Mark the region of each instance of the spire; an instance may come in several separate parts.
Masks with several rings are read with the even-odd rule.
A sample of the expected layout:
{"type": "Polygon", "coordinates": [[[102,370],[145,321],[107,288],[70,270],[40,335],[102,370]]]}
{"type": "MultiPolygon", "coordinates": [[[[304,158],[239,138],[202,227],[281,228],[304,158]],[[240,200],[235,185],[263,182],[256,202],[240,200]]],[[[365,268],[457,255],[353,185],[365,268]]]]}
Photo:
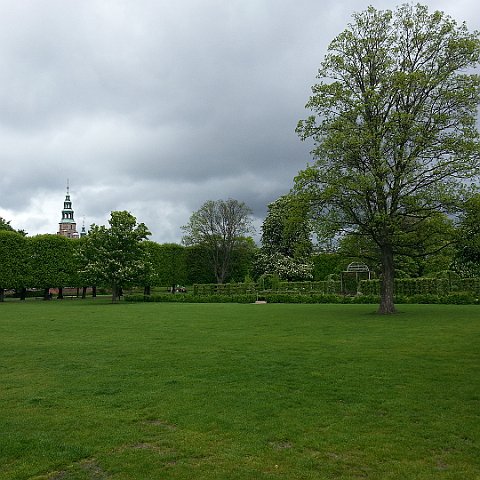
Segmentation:
{"type": "Polygon", "coordinates": [[[59,224],[59,230],[56,234],[72,238],[78,238],[78,233],[76,229],[76,224],[74,218],[74,212],[72,208],[72,203],[70,198],[69,179],[67,179],[67,187],[63,210],[62,211],[62,216],[61,220],[59,224]]]}
{"type": "Polygon", "coordinates": [[[85,217],[83,217],[82,224],[82,228],[80,233],[80,237],[83,237],[87,235],[86,229],[85,226],[85,217]]]}

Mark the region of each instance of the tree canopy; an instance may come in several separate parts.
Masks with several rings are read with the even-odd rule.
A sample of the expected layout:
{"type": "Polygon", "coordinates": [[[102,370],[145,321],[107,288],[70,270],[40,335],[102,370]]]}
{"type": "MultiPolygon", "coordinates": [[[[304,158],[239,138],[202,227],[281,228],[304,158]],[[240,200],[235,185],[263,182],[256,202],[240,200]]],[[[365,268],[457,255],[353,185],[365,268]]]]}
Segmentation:
{"type": "Polygon", "coordinates": [[[311,279],[313,266],[309,259],[313,250],[313,246],[310,236],[311,228],[308,216],[308,204],[298,197],[293,195],[285,195],[268,205],[268,213],[262,225],[261,249],[256,256],[255,268],[257,276],[264,274],[275,274],[285,280],[304,280],[311,279]]]}
{"type": "Polygon", "coordinates": [[[200,209],[192,214],[188,224],[181,228],[185,233],[182,242],[186,245],[203,245],[207,249],[215,276],[218,283],[224,283],[230,271],[233,251],[249,233],[253,232],[251,216],[252,211],[245,203],[232,199],[224,200],[208,201],[203,204],[200,209]]]}
{"type": "Polygon", "coordinates": [[[23,230],[16,230],[10,225],[10,221],[8,221],[2,217],[0,217],[0,231],[13,231],[18,233],[22,235],[22,236],[26,236],[26,232],[23,230]]]}
{"type": "Polygon", "coordinates": [[[109,227],[95,225],[91,226],[88,234],[79,245],[79,255],[85,277],[97,283],[112,286],[112,301],[116,301],[123,287],[139,281],[145,274],[146,270],[145,250],[140,243],[148,237],[150,233],[144,223],[137,224],[136,218],[130,213],[126,211],[113,211],[109,220],[109,227]]]}
{"type": "Polygon", "coordinates": [[[352,24],[332,41],[318,74],[319,83],[312,87],[313,94],[307,104],[313,115],[298,123],[297,130],[302,139],[314,139],[314,162],[296,178],[296,189],[309,195],[313,213],[323,233],[355,232],[369,237],[376,246],[381,263],[382,280],[380,313],[393,313],[395,309],[393,299],[394,256],[427,219],[439,212],[456,212],[469,194],[464,181],[480,173],[480,145],[476,122],[477,107],[480,97],[480,77],[470,70],[478,64],[480,53],[479,32],[469,33],[465,24],[458,25],[453,19],[438,11],[430,13],[426,6],[405,4],[393,11],[380,11],[370,6],[366,11],[354,14],[352,24]]]}
{"type": "Polygon", "coordinates": [[[455,262],[456,269],[464,276],[480,276],[480,194],[477,194],[466,202],[464,213],[461,217],[457,237],[457,250],[455,262]]]}

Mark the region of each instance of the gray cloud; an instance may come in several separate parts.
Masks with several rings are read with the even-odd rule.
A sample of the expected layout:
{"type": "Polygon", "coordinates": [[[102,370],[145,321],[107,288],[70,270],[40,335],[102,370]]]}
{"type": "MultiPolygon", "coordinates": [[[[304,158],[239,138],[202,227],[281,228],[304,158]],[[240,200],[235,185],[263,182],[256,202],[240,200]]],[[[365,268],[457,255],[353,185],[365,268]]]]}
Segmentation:
{"type": "MultiPolygon", "coordinates": [[[[0,2],[0,165],[0,215],[32,234],[56,231],[65,192],[66,181],[69,177],[77,224],[106,223],[111,210],[129,210],[149,226],[156,241],[181,241],[181,228],[192,212],[208,199],[235,198],[246,202],[253,209],[258,225],[265,214],[267,204],[290,189],[294,175],[308,163],[310,146],[299,141],[294,131],[297,121],[308,114],[304,109],[316,72],[331,39],[346,27],[354,10],[363,10],[370,3],[379,8],[395,8],[392,0],[380,0],[366,3],[304,0],[291,1],[257,0],[183,0],[167,2],[153,0],[111,1],[22,0],[22,2],[0,2]]],[[[470,29],[478,28],[480,8],[471,0],[449,1],[427,1],[431,8],[444,10],[460,21],[466,20],[470,29]]]]}

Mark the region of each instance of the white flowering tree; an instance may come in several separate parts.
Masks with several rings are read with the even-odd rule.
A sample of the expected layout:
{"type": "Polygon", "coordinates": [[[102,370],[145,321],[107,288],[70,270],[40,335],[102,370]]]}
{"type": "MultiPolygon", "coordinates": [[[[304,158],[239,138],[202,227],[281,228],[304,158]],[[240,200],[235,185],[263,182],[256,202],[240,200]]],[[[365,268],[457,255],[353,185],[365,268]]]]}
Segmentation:
{"type": "Polygon", "coordinates": [[[256,271],[265,274],[278,275],[279,279],[290,281],[305,281],[313,279],[313,264],[310,260],[290,257],[278,252],[276,253],[267,253],[260,251],[256,256],[255,260],[256,264],[256,271]]]}
{"type": "Polygon", "coordinates": [[[137,224],[136,218],[127,211],[112,211],[109,223],[110,227],[92,225],[88,234],[80,244],[79,253],[80,259],[83,265],[82,273],[86,278],[94,280],[96,283],[108,285],[112,288],[112,303],[118,299],[122,288],[129,285],[138,280],[145,271],[147,261],[144,250],[141,246],[141,242],[151,234],[144,223],[137,224]]]}
{"type": "Polygon", "coordinates": [[[310,280],[313,276],[313,266],[311,260],[313,246],[310,238],[311,228],[308,216],[308,205],[299,197],[292,195],[285,195],[268,205],[268,214],[262,225],[262,246],[255,259],[255,270],[257,275],[266,274],[274,274],[285,280],[310,280]]]}

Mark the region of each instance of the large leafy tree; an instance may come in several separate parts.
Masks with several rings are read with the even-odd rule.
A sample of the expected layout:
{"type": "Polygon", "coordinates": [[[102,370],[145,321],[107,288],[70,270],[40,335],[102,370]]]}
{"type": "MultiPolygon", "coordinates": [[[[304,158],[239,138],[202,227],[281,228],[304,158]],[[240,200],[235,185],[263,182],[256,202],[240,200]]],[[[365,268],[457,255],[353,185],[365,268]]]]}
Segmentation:
{"type": "Polygon", "coordinates": [[[121,289],[139,280],[145,274],[147,261],[144,248],[140,244],[150,233],[144,223],[137,224],[136,218],[130,213],[126,211],[113,211],[109,220],[109,227],[104,226],[92,225],[88,234],[80,244],[79,252],[80,260],[85,277],[97,283],[110,286],[112,290],[112,302],[116,301],[120,295],[121,289]]]}
{"type": "Polygon", "coordinates": [[[452,212],[464,199],[463,180],[479,174],[480,146],[476,123],[480,78],[469,70],[478,63],[480,52],[479,33],[469,33],[464,23],[459,26],[453,19],[438,11],[431,13],[422,5],[404,5],[393,11],[379,11],[371,7],[361,13],[356,13],[347,29],[333,40],[319,71],[320,82],[312,87],[313,94],[307,105],[313,115],[299,123],[297,130],[302,139],[313,138],[315,163],[299,174],[296,180],[297,188],[309,194],[317,217],[329,232],[353,231],[369,237],[377,246],[381,264],[382,285],[379,312],[386,314],[396,312],[393,300],[394,257],[405,238],[409,239],[419,226],[437,211],[452,212]]]}
{"type": "Polygon", "coordinates": [[[275,274],[286,280],[305,280],[311,278],[313,266],[310,261],[313,247],[310,236],[311,228],[308,216],[308,204],[300,197],[292,195],[284,195],[268,205],[268,213],[262,225],[261,248],[256,256],[255,269],[257,274],[275,274]]]}
{"type": "Polygon", "coordinates": [[[183,243],[188,246],[193,245],[201,245],[206,248],[217,283],[224,283],[230,272],[233,252],[242,242],[247,235],[252,232],[251,210],[245,203],[232,199],[224,200],[208,201],[203,204],[200,209],[192,214],[188,224],[182,227],[184,232],[183,243]]]}
{"type": "Polygon", "coordinates": [[[268,213],[262,225],[262,249],[267,253],[280,253],[286,256],[294,258],[305,258],[312,254],[313,248],[310,236],[311,230],[308,214],[308,204],[301,199],[292,195],[284,195],[268,205],[268,213]]]}

